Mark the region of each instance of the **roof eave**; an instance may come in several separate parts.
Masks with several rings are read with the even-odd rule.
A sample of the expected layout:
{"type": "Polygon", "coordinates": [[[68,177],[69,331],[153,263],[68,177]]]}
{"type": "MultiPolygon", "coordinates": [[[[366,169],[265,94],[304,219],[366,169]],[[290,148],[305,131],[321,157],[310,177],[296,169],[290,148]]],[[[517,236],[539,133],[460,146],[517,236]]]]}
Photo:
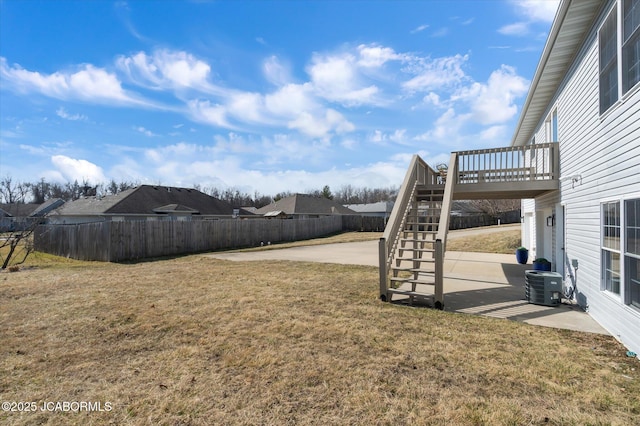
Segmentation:
{"type": "Polygon", "coordinates": [[[548,37],[526,98],[510,146],[524,145],[532,138],[537,126],[571,65],[584,40],[586,34],[599,10],[603,6],[600,0],[581,0],[575,3],[575,8],[576,19],[572,28],[563,28],[564,24],[570,14],[572,0],[561,0],[548,37]],[[563,31],[567,31],[566,35],[571,43],[569,50],[564,50],[566,46],[557,47],[557,42],[560,35],[564,35],[563,31]],[[558,59],[562,62],[561,67],[549,74],[545,74],[548,70],[548,64],[558,59]]]}

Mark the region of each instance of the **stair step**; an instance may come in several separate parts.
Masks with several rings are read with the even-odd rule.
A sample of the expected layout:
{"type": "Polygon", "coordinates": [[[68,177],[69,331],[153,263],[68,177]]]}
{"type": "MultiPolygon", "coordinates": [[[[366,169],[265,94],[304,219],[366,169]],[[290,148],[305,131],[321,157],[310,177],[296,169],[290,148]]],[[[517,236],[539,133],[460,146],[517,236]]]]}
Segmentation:
{"type": "Polygon", "coordinates": [[[422,258],[418,258],[410,257],[411,258],[403,257],[398,257],[394,259],[397,261],[410,261],[417,262],[430,263],[434,263],[435,261],[435,259],[422,258]]]}
{"type": "Polygon", "coordinates": [[[397,272],[408,272],[422,274],[434,274],[435,272],[436,271],[422,269],[420,268],[407,267],[395,266],[391,266],[391,270],[397,272]]]}
{"type": "MultiPolygon", "coordinates": [[[[428,243],[434,243],[435,241],[435,239],[428,239],[430,240],[424,239],[419,239],[405,238],[401,238],[400,241],[401,243],[405,242],[409,242],[428,243]]],[[[402,247],[400,248],[406,249],[406,247],[402,247]]]]}
{"type": "Polygon", "coordinates": [[[411,298],[426,299],[432,300],[435,296],[432,294],[418,292],[407,290],[393,289],[389,288],[391,289],[387,289],[387,293],[392,295],[394,294],[399,295],[410,296],[411,298]]]}
{"type": "MultiPolygon", "coordinates": [[[[398,250],[401,251],[410,251],[424,253],[431,253],[435,252],[435,249],[414,248],[405,248],[399,247],[398,250]]],[[[402,256],[402,253],[400,253],[400,256],[402,256]]]]}
{"type": "Polygon", "coordinates": [[[405,222],[406,227],[407,226],[411,225],[411,226],[415,225],[422,226],[437,226],[440,224],[437,222],[417,222],[411,221],[413,222],[405,222]]]}
{"type": "Polygon", "coordinates": [[[416,279],[409,278],[393,277],[389,279],[392,282],[398,282],[415,284],[420,285],[435,285],[435,281],[428,281],[416,279]]]}

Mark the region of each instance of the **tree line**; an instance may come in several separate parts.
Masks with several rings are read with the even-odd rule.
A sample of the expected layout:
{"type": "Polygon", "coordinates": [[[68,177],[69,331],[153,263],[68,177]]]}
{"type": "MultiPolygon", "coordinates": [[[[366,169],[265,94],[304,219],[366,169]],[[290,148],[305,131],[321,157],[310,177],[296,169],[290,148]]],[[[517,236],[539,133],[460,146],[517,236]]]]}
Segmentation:
{"type": "MultiPolygon", "coordinates": [[[[90,186],[89,181],[60,183],[47,181],[43,178],[35,182],[23,182],[14,180],[10,175],[0,179],[0,203],[8,204],[21,203],[28,203],[41,204],[50,199],[61,199],[65,201],[72,201],[84,197],[114,195],[140,185],[139,182],[122,181],[118,182],[112,179],[108,182],[90,186]]],[[[320,189],[308,189],[304,193],[310,195],[330,199],[342,204],[364,204],[385,201],[394,201],[398,193],[399,187],[378,188],[356,187],[349,184],[343,186],[334,192],[327,184],[320,189]]],[[[293,191],[285,191],[270,195],[261,194],[257,191],[252,194],[233,188],[220,189],[214,186],[205,186],[196,183],[193,188],[214,197],[227,202],[236,207],[254,207],[259,208],[284,198],[294,195],[293,191]]]]}
{"type": "MultiPolygon", "coordinates": [[[[113,195],[140,185],[136,182],[110,180],[109,182],[92,186],[86,181],[67,182],[63,184],[55,182],[49,182],[44,179],[32,183],[26,182],[17,182],[8,176],[0,179],[0,203],[10,204],[15,203],[30,203],[41,204],[47,200],[59,198],[68,201],[76,200],[82,197],[113,195]]],[[[388,201],[395,201],[400,187],[376,188],[356,187],[347,183],[334,192],[327,184],[320,189],[309,189],[303,193],[310,195],[330,199],[344,205],[355,204],[365,204],[388,201]]],[[[257,191],[252,194],[244,192],[236,188],[221,189],[213,186],[203,186],[196,183],[193,188],[214,197],[227,202],[235,207],[252,207],[259,208],[284,198],[294,195],[294,192],[286,191],[270,195],[261,194],[257,191]]],[[[487,214],[495,217],[504,212],[520,209],[520,200],[471,200],[469,204],[487,214]]]]}

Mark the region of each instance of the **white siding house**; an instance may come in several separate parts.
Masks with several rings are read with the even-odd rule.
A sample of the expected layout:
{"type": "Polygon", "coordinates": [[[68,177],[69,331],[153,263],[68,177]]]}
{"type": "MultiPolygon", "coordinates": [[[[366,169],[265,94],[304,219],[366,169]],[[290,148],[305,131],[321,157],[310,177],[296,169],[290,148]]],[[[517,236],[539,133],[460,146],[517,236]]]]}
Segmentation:
{"type": "Polygon", "coordinates": [[[554,270],[564,275],[567,285],[576,285],[576,301],[597,321],[631,350],[640,352],[640,0],[562,0],[560,4],[512,141],[513,146],[549,142],[559,142],[560,164],[560,190],[522,202],[522,240],[535,257],[544,257],[552,262],[554,270]]]}

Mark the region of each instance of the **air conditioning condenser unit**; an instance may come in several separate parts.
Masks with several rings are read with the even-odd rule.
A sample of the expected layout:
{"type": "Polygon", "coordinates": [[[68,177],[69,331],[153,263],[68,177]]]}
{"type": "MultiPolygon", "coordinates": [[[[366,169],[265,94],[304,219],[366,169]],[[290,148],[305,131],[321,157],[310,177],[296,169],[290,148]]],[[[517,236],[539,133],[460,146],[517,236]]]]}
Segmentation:
{"type": "Polygon", "coordinates": [[[525,298],[529,303],[548,306],[558,306],[561,302],[561,297],[563,293],[562,275],[555,272],[550,272],[533,270],[525,271],[525,298]]]}

